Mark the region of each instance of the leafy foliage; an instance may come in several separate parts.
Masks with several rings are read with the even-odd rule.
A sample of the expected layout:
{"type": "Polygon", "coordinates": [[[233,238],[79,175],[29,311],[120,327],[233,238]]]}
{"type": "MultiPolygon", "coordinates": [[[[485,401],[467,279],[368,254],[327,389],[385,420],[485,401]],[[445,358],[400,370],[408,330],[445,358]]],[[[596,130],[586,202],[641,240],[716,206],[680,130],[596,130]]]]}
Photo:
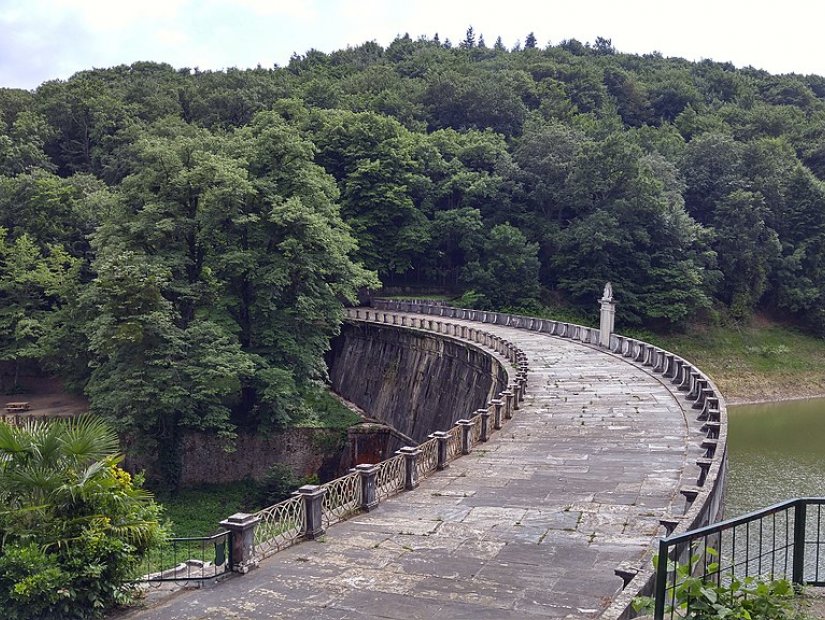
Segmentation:
{"type": "MultiPolygon", "coordinates": [[[[803,619],[793,601],[794,589],[790,582],[784,579],[765,581],[749,576],[742,579],[732,576],[717,580],[715,575],[719,570],[719,562],[710,562],[706,568],[709,578],[694,575],[690,569],[700,561],[700,556],[694,555],[689,563],[680,563],[676,568],[676,583],[673,594],[673,604],[666,608],[666,613],[675,612],[680,619],[693,620],[742,619],[747,620],[791,620],[795,618],[803,619]]],[[[648,597],[638,597],[632,604],[636,611],[652,611],[654,600],[648,597]]],[[[711,548],[706,548],[707,555],[714,556],[718,553],[711,548]]],[[[654,563],[662,561],[656,556],[654,563]]]]}
{"type": "Polygon", "coordinates": [[[118,437],[101,421],[90,416],[46,424],[34,422],[24,427],[14,427],[0,422],[0,561],[0,599],[5,617],[16,620],[45,618],[66,619],[100,618],[110,607],[128,602],[132,596],[128,583],[143,554],[161,541],[163,533],[158,521],[160,510],[149,494],[140,488],[140,479],[133,480],[119,465],[118,437]]]}

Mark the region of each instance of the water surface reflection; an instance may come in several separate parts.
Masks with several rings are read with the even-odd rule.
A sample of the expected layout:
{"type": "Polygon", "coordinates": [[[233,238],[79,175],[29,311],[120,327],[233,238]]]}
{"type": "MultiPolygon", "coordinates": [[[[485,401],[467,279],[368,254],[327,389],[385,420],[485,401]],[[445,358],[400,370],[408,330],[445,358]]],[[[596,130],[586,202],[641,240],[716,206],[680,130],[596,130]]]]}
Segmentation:
{"type": "Polygon", "coordinates": [[[790,498],[800,496],[825,496],[825,399],[810,400],[729,407],[728,451],[729,467],[725,505],[725,518],[733,517],[790,498]]]}

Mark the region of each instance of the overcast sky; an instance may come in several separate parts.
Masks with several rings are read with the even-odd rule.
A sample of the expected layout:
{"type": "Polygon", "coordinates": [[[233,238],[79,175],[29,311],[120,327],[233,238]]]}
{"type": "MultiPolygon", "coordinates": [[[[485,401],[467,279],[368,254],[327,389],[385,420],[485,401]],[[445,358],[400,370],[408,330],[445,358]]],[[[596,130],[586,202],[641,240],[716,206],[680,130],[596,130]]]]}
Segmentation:
{"type": "Polygon", "coordinates": [[[508,48],[533,30],[541,46],[571,38],[593,42],[598,35],[612,40],[617,50],[635,53],[656,52],[696,60],[706,58],[783,73],[788,72],[825,74],[825,38],[822,33],[825,4],[816,0],[694,0],[685,3],[662,0],[496,0],[177,0],[0,0],[0,86],[30,89],[49,79],[65,79],[80,70],[148,60],[204,69],[284,65],[292,54],[314,48],[327,52],[372,40],[386,46],[397,34],[424,35],[459,41],[470,24],[491,45],[499,34],[508,48]]]}

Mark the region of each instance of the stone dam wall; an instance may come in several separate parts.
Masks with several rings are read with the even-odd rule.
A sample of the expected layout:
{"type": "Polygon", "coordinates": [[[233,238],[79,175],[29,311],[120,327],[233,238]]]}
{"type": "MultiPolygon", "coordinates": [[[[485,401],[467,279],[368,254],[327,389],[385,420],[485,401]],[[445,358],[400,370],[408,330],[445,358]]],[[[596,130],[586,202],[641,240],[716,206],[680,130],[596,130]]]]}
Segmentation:
{"type": "MultiPolygon", "coordinates": [[[[459,338],[433,334],[400,326],[344,322],[340,336],[334,339],[327,361],[333,390],[378,420],[421,443],[434,431],[450,429],[458,419],[471,416],[477,409],[482,408],[507,386],[507,374],[495,356],[459,338]]],[[[223,438],[195,431],[186,431],[182,439],[180,484],[184,487],[262,478],[274,463],[286,463],[299,477],[318,473],[321,480],[332,479],[357,461],[342,431],[310,428],[291,428],[270,437],[240,432],[233,451],[226,451],[223,438]]],[[[375,451],[389,457],[403,443],[390,436],[372,432],[380,447],[375,451]]],[[[125,465],[132,471],[145,470],[152,477],[151,464],[136,456],[130,456],[125,465]]],[[[376,458],[368,458],[363,462],[374,462],[376,458]]]]}
{"type": "Polygon", "coordinates": [[[486,407],[489,401],[507,386],[507,374],[496,358],[465,341],[443,335],[436,335],[398,325],[356,323],[347,322],[343,326],[341,335],[333,341],[328,361],[331,383],[336,392],[365,411],[373,418],[422,443],[432,431],[450,429],[458,419],[469,417],[477,409],[486,407]]]}

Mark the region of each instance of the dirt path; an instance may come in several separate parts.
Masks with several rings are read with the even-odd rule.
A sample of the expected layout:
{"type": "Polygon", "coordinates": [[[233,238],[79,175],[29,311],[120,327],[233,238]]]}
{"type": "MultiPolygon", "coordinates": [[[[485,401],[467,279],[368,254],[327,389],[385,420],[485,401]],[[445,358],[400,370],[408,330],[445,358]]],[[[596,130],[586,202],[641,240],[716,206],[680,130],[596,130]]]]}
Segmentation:
{"type": "Polygon", "coordinates": [[[26,381],[26,390],[22,393],[0,395],[0,412],[5,413],[5,406],[11,402],[28,402],[30,406],[28,414],[36,416],[45,416],[74,415],[88,411],[89,407],[88,400],[83,396],[67,392],[60,381],[52,378],[33,378],[26,381]]]}

